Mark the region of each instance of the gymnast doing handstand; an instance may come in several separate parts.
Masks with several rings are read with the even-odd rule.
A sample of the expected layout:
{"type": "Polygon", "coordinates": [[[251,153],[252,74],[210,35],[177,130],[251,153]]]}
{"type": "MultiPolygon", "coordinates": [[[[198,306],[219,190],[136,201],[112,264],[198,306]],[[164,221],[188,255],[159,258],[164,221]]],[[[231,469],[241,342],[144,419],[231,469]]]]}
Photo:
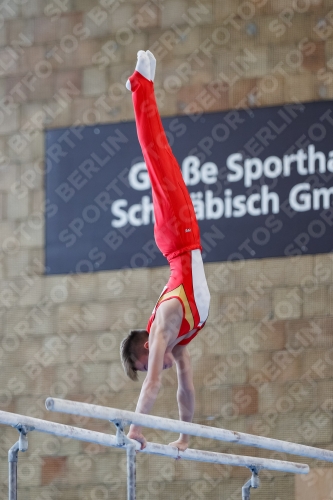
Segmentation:
{"type": "MultiPolygon", "coordinates": [[[[178,164],[168,143],[159,114],[154,93],[154,81],[156,61],[151,51],[139,51],[135,71],[125,85],[132,94],[138,137],[151,182],[155,221],[154,232],[156,244],[170,264],[170,277],[155,306],[146,328],[133,330],[121,343],[121,360],[126,373],[133,381],[138,379],[137,371],[147,371],[136,408],[136,412],[149,414],[157,397],[161,384],[162,371],[176,364],[178,383],[177,398],[180,420],[191,422],[194,414],[195,396],[190,356],[187,346],[204,326],[209,312],[210,296],[205,276],[201,252],[200,233],[193,205],[178,164]]],[[[143,449],[146,445],[146,441],[139,426],[131,425],[128,436],[140,442],[143,449]]],[[[178,440],[169,444],[183,451],[188,447],[189,435],[181,434],[178,440]]]]}

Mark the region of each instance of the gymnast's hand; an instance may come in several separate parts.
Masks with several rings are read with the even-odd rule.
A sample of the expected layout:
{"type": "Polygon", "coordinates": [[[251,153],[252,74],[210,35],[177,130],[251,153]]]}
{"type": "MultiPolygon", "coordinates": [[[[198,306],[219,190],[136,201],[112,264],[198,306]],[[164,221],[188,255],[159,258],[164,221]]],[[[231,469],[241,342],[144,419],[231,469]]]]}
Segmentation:
{"type": "Polygon", "coordinates": [[[127,435],[128,438],[133,439],[141,443],[141,450],[142,450],[146,447],[147,443],[146,439],[145,438],[141,432],[141,429],[131,424],[130,429],[127,435]]]}

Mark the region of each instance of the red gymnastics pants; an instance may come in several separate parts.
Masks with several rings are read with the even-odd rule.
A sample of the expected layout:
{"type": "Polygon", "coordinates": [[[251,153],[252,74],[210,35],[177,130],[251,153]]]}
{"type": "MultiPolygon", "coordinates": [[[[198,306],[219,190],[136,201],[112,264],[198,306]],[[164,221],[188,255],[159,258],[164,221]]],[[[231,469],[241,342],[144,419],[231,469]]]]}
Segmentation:
{"type": "Polygon", "coordinates": [[[130,78],[137,130],[139,140],[151,182],[155,221],[154,233],[157,246],[169,262],[175,257],[187,251],[195,249],[201,249],[199,229],[193,205],[176,159],[173,154],[167,140],[159,114],[154,93],[154,84],[139,73],[136,70],[130,78]]]}

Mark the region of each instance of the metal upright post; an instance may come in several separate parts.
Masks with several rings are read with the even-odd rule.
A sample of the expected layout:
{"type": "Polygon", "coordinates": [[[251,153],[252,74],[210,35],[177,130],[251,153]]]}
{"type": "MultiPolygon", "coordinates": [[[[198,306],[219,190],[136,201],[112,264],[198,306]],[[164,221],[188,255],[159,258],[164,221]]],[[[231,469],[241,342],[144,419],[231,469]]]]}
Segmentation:
{"type": "Polygon", "coordinates": [[[9,481],[8,500],[17,500],[17,466],[19,446],[19,440],[9,449],[8,453],[9,473],[9,481]]]}
{"type": "Polygon", "coordinates": [[[126,447],[127,461],[127,500],[136,500],[136,449],[135,442],[127,437],[124,432],[124,427],[127,422],[122,420],[114,420],[112,421],[116,428],[116,437],[117,443],[119,447],[126,447]]]}
{"type": "Polygon", "coordinates": [[[250,491],[251,487],[254,488],[258,488],[260,485],[260,480],[258,474],[259,471],[257,467],[249,467],[252,472],[252,476],[251,477],[245,484],[242,488],[242,500],[250,500],[250,491]]]}
{"type": "Polygon", "coordinates": [[[127,462],[127,500],[136,500],[136,450],[135,445],[131,444],[126,444],[127,462]]]}
{"type": "Polygon", "coordinates": [[[27,426],[19,424],[16,427],[20,434],[19,440],[10,448],[8,452],[9,474],[8,499],[11,500],[17,500],[17,469],[18,455],[18,451],[24,452],[28,449],[28,445],[27,432],[28,432],[34,429],[32,426],[27,426]]]}

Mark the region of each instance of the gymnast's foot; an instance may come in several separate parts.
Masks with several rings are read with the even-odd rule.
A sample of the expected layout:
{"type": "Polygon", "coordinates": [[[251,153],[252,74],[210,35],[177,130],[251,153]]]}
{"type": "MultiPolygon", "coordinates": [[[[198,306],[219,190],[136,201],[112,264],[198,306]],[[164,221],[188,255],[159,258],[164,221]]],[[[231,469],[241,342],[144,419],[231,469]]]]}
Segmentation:
{"type": "Polygon", "coordinates": [[[148,50],[147,49],[146,53],[149,59],[150,63],[150,79],[153,83],[155,76],[156,64],[156,60],[153,54],[148,50]]]}
{"type": "MultiPolygon", "coordinates": [[[[137,54],[137,62],[135,70],[137,71],[148,80],[154,81],[156,66],[156,60],[152,53],[149,50],[147,51],[140,50],[137,54]]],[[[131,83],[128,79],[126,83],[126,88],[131,91],[131,83]]]]}

